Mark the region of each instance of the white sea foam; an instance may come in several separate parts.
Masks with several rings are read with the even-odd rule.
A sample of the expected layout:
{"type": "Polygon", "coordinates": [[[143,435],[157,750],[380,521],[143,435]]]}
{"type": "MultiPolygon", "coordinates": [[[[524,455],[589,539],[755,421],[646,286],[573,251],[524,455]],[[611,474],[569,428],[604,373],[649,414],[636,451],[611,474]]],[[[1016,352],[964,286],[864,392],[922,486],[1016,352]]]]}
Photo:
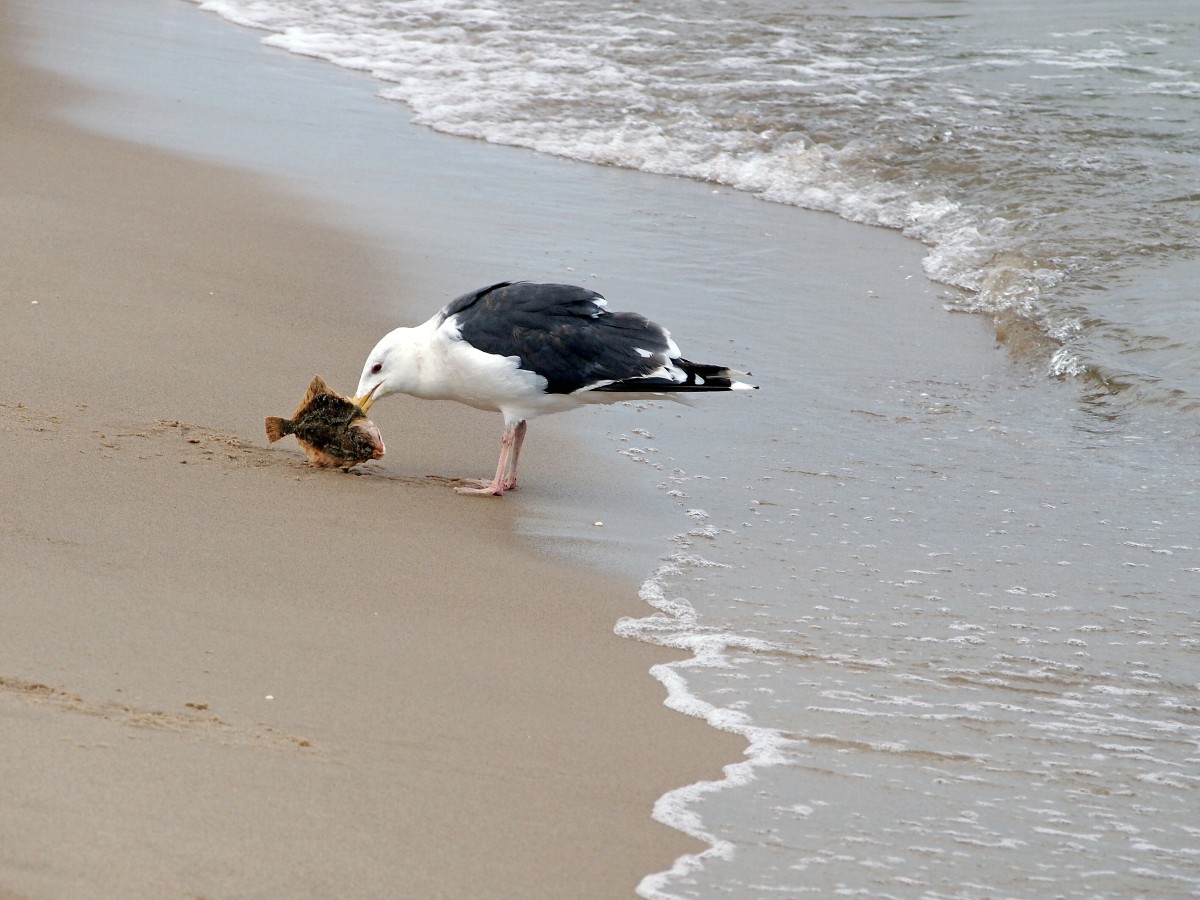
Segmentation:
{"type": "MultiPolygon", "coordinates": [[[[787,763],[786,749],[791,742],[776,730],[756,725],[741,711],[715,705],[691,692],[685,673],[699,668],[732,668],[727,653],[732,648],[754,651],[770,651],[770,643],[735,634],[718,632],[699,624],[694,608],[684,597],[668,598],[664,589],[668,581],[691,569],[713,568],[723,566],[691,553],[678,553],[668,558],[640,588],[640,597],[659,612],[644,618],[622,618],[614,629],[621,636],[689,651],[692,657],[681,661],[656,665],[650,671],[667,689],[666,706],[681,713],[702,719],[715,728],[742,736],[748,742],[744,761],[724,766],[722,780],[699,782],[670,791],[655,802],[653,818],[710,845],[708,849],[698,854],[687,854],[677,859],[670,870],[645,876],[636,890],[640,897],[671,898],[670,884],[703,868],[707,860],[732,858],[735,851],[733,843],[716,837],[695,811],[696,802],[714,792],[741,787],[754,780],[754,769],[787,763]]],[[[689,510],[691,519],[705,516],[700,510],[689,510]]]]}

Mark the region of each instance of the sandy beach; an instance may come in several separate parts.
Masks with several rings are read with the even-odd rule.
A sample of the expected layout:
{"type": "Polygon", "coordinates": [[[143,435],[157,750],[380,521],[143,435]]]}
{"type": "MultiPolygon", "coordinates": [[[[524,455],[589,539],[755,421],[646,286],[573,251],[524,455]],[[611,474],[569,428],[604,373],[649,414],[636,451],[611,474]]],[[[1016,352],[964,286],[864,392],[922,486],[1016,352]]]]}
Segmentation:
{"type": "MultiPolygon", "coordinates": [[[[339,386],[374,337],[340,311],[383,292],[388,273],[365,240],[324,226],[322,212],[257,177],[72,129],[54,111],[87,91],[16,62],[24,31],[10,7],[0,2],[0,158],[4,243],[0,279],[7,326],[0,333],[5,386],[0,399],[0,550],[5,570],[0,611],[0,706],[6,751],[0,760],[0,897],[627,896],[641,877],[699,845],[650,818],[654,800],[672,787],[718,775],[742,743],[663,707],[664,690],[647,672],[669,652],[613,636],[616,619],[640,612],[636,582],[538,553],[514,528],[517,502],[460,499],[433,475],[461,475],[443,462],[465,444],[490,449],[499,426],[439,405],[407,405],[404,422],[420,440],[384,433],[401,467],[368,467],[361,476],[309,469],[294,444],[267,447],[261,417],[291,412],[314,371],[339,386]]],[[[568,450],[541,434],[540,475],[569,476],[568,450]]]]}

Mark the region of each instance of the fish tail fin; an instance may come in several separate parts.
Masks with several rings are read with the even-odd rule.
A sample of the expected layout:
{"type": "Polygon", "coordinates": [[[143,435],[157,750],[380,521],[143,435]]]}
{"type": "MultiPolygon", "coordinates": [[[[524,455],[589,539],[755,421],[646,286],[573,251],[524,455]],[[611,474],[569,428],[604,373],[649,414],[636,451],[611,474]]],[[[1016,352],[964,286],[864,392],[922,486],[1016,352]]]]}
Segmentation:
{"type": "Polygon", "coordinates": [[[290,426],[292,423],[279,417],[265,417],[265,428],[267,437],[269,442],[273,443],[279,440],[286,434],[292,433],[290,426]]]}

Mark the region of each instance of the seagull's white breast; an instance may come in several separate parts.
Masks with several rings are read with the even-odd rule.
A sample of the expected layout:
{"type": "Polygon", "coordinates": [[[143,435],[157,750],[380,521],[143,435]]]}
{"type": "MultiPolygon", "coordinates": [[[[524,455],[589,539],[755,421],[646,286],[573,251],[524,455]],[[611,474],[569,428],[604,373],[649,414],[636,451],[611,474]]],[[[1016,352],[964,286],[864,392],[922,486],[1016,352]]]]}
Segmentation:
{"type": "Polygon", "coordinates": [[[546,380],[537,374],[519,367],[519,357],[487,353],[479,350],[461,338],[454,317],[450,317],[438,327],[429,330],[416,348],[418,376],[417,395],[432,399],[452,399],[480,409],[501,411],[530,404],[545,396],[546,380]]]}

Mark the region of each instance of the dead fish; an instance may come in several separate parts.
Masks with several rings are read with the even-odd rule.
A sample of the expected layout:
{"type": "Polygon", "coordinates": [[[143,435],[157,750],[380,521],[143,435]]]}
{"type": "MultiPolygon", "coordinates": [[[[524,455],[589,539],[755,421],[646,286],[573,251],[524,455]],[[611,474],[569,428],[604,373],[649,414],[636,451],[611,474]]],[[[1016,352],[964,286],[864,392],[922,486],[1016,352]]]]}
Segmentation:
{"type": "Polygon", "coordinates": [[[320,376],[316,374],[301,404],[292,418],[265,417],[267,440],[272,443],[289,434],[294,435],[312,464],[319,467],[341,467],[345,469],[369,460],[382,458],[386,450],[378,428],[352,400],[331,389],[320,376]]]}

